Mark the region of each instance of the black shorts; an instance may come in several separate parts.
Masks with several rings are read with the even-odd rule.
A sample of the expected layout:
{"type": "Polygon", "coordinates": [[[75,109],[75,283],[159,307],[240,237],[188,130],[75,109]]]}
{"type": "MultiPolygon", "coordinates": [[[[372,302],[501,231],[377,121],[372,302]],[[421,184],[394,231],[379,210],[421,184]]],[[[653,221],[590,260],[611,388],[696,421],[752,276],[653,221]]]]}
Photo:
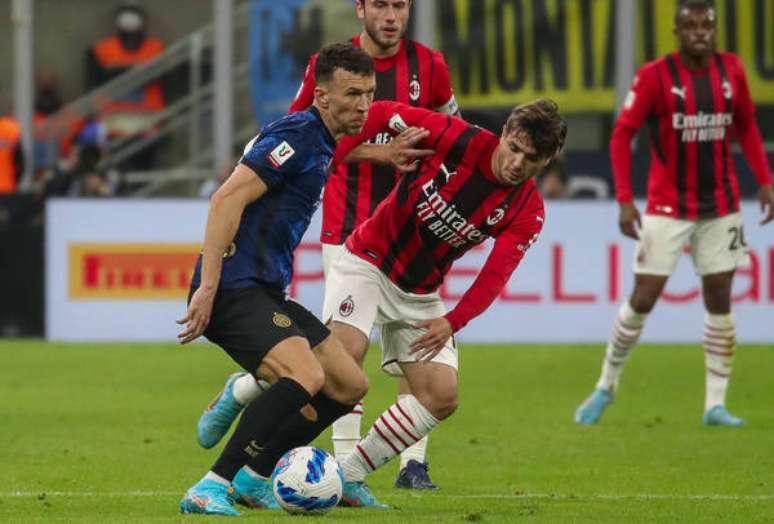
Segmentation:
{"type": "MultiPolygon", "coordinates": [[[[289,298],[282,292],[262,286],[217,290],[210,322],[204,334],[209,340],[224,349],[229,356],[249,373],[255,374],[265,355],[276,345],[289,337],[298,336],[306,338],[312,349],[323,342],[330,334],[329,329],[312,313],[299,303],[289,298]]],[[[193,293],[196,289],[192,289],[189,298],[193,293]]]]}

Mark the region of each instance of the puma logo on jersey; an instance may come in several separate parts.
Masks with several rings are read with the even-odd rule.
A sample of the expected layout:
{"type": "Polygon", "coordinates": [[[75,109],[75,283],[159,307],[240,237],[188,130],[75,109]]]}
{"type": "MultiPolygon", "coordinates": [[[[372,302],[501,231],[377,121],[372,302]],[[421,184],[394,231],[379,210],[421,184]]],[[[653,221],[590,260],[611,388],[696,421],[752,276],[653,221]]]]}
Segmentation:
{"type": "Polygon", "coordinates": [[[686,99],[686,95],[685,88],[679,88],[675,86],[671,87],[671,92],[679,97],[684,100],[686,99]]]}
{"type": "Polygon", "coordinates": [[[283,141],[271,151],[267,157],[269,161],[275,168],[279,168],[281,166],[295,154],[294,149],[289,145],[287,141],[283,141]]]}
{"type": "Polygon", "coordinates": [[[446,179],[447,184],[448,183],[451,177],[457,174],[457,170],[449,172],[448,169],[442,162],[440,168],[446,179]]]}

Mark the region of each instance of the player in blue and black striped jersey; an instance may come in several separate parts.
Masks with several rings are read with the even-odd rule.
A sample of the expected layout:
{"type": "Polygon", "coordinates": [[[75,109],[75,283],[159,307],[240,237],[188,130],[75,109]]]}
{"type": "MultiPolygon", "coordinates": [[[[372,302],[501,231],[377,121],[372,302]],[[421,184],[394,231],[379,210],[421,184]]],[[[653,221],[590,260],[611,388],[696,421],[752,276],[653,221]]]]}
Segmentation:
{"type": "Polygon", "coordinates": [[[203,335],[221,347],[245,370],[272,385],[246,408],[231,438],[211,470],[187,492],[179,506],[183,513],[238,515],[229,493],[232,485],[241,501],[252,507],[267,507],[274,501],[266,491],[272,489],[265,480],[279,457],[287,450],[309,442],[335,419],[351,410],[367,391],[364,373],[322,323],[304,307],[286,297],[285,290],[292,277],[293,252],[304,233],[319,202],[337,140],[343,136],[357,134],[363,126],[375,91],[374,63],[364,51],[350,44],[333,44],[322,49],[315,70],[317,85],[314,104],[308,111],[293,114],[266,126],[248,145],[232,175],[211,198],[203,249],[195,270],[187,313],[178,323],[186,325],[178,339],[185,344],[203,335]]]}

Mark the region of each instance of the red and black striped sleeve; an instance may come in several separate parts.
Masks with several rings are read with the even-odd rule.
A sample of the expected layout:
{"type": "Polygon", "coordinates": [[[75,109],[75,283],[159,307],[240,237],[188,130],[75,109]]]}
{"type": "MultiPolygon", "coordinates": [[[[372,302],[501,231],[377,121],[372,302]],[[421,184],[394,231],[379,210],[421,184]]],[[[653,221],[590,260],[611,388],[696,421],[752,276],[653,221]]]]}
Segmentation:
{"type": "Polygon", "coordinates": [[[751,97],[743,65],[739,57],[734,57],[734,68],[737,77],[735,82],[739,91],[737,96],[733,119],[736,136],[746,159],[759,185],[772,184],[772,179],[770,169],[759,129],[755,116],[755,107],[751,97]]]}
{"type": "Polygon", "coordinates": [[[632,155],[631,150],[631,141],[654,109],[657,97],[658,83],[657,72],[652,64],[646,64],[636,75],[631,88],[626,97],[616,122],[609,145],[610,154],[617,201],[623,203],[632,201],[631,174],[632,155]]]}
{"type": "Polygon", "coordinates": [[[459,108],[453,93],[448,65],[445,61],[443,54],[437,51],[431,51],[431,55],[433,62],[433,69],[434,73],[432,78],[431,95],[432,107],[437,111],[443,113],[459,116],[459,108]]]}
{"type": "Polygon", "coordinates": [[[467,290],[454,309],[445,315],[455,333],[465,326],[468,322],[482,313],[491,305],[505,287],[527,251],[536,241],[544,223],[544,208],[542,198],[532,183],[530,187],[524,189],[531,192],[525,197],[526,201],[508,227],[497,236],[493,247],[485,263],[471,287],[467,290]]]}

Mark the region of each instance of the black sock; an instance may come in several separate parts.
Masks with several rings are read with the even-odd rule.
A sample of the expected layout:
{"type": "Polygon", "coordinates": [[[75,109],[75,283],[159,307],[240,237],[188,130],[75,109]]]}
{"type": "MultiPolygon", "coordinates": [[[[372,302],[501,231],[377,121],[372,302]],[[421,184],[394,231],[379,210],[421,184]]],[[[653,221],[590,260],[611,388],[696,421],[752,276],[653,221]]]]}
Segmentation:
{"type": "Polygon", "coordinates": [[[234,432],[221,454],[211,469],[211,471],[228,480],[232,480],[241,467],[254,457],[260,454],[261,450],[276,432],[305,405],[310,402],[310,395],[300,384],[289,378],[281,378],[246,407],[234,432]]]}
{"type": "Polygon", "coordinates": [[[311,421],[299,412],[292,415],[280,429],[276,431],[264,447],[263,451],[256,457],[250,459],[247,465],[257,473],[265,477],[270,476],[277,462],[283,454],[293,448],[306,445],[313,441],[322,431],[340,417],[348,413],[353,409],[355,405],[344,405],[328,397],[322,393],[318,393],[312,399],[310,403],[317,413],[316,421],[311,421]]]}

